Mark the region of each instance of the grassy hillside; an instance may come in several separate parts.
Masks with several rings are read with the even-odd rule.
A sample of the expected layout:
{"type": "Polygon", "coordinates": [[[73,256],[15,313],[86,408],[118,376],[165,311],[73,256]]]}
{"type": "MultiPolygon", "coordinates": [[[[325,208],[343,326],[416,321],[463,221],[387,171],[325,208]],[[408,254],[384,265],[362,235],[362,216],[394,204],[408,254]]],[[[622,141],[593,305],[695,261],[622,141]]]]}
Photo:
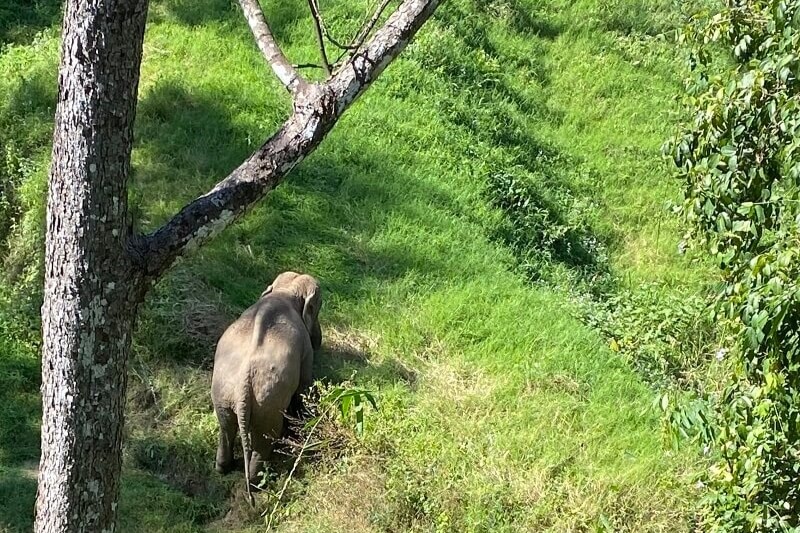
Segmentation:
{"type": "MultiPolygon", "coordinates": [[[[259,531],[264,521],[243,505],[241,475],[219,476],[212,469],[217,427],[208,396],[214,343],[226,324],[250,304],[277,272],[289,269],[311,272],[321,280],[326,296],[322,317],[325,339],[315,375],[329,384],[347,382],[376,391],[381,411],[368,413],[368,429],[360,441],[344,428],[331,428],[339,444],[299,471],[279,508],[277,524],[281,531],[689,531],[694,495],[688,481],[695,459],[664,448],[655,402],[656,383],[631,352],[608,340],[620,324],[645,330],[660,319],[633,320],[615,312],[617,301],[682,301],[702,294],[704,272],[675,253],[680,234],[665,206],[677,191],[659,157],[659,146],[670,130],[672,97],[679,90],[678,50],[661,36],[683,17],[668,1],[452,0],[444,5],[416,41],[353,108],[319,149],[272,195],[210,245],[184,260],[150,295],[133,343],[122,508],[122,531],[259,531]]],[[[282,90],[270,76],[235,5],[226,0],[158,0],[153,2],[145,44],[131,196],[141,230],[147,231],[224,176],[276,128],[289,109],[282,90]]],[[[26,10],[0,11],[0,35],[9,42],[0,51],[0,233],[5,275],[0,286],[0,502],[0,531],[26,531],[30,528],[38,444],[38,310],[44,186],[54,103],[58,37],[55,3],[43,1],[26,10]]],[[[264,5],[277,36],[294,62],[312,61],[316,53],[303,1],[264,5]]],[[[259,509],[269,510],[289,468],[281,463],[258,498],[259,509]]],[[[329,17],[363,13],[364,5],[329,1],[329,17]]]]}

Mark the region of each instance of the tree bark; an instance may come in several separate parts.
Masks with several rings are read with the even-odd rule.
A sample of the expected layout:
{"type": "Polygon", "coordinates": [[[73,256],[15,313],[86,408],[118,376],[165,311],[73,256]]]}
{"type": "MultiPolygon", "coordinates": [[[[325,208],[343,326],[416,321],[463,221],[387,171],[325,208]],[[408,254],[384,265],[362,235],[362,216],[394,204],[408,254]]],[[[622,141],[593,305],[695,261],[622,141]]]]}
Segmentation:
{"type": "Polygon", "coordinates": [[[122,424],[126,384],[126,366],[139,291],[137,277],[125,245],[128,239],[127,208],[127,187],[147,0],[88,0],[68,3],[64,18],[58,101],[48,198],[43,319],[42,451],[35,528],[37,532],[115,531],[121,462],[122,424]]]}

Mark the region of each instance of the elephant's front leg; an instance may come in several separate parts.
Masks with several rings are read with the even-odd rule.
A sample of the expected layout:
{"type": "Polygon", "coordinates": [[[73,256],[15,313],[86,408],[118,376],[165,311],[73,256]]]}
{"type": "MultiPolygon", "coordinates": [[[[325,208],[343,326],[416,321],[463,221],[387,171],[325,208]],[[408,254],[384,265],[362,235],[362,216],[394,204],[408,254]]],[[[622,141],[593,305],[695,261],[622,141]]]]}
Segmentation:
{"type": "Polygon", "coordinates": [[[218,419],[220,428],[219,435],[219,442],[216,457],[216,469],[219,473],[224,474],[228,473],[233,467],[233,448],[236,437],[237,425],[237,419],[233,410],[229,409],[218,408],[215,409],[218,419]]]}
{"type": "Polygon", "coordinates": [[[301,365],[301,374],[298,388],[292,397],[286,414],[292,417],[298,418],[302,416],[304,407],[303,396],[307,394],[313,385],[313,350],[306,350],[301,365]]]}

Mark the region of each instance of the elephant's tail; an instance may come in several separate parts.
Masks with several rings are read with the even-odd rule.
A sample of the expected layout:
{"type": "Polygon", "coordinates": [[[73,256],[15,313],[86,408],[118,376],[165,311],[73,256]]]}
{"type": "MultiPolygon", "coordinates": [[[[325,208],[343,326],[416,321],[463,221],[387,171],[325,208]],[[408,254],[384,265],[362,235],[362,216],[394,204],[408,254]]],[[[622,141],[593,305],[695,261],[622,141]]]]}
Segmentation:
{"type": "Polygon", "coordinates": [[[236,405],[236,413],[239,427],[239,431],[242,444],[247,495],[249,504],[254,507],[254,499],[251,492],[250,480],[249,476],[250,472],[250,462],[252,451],[250,428],[250,424],[252,393],[249,374],[245,381],[240,401],[236,405]]]}

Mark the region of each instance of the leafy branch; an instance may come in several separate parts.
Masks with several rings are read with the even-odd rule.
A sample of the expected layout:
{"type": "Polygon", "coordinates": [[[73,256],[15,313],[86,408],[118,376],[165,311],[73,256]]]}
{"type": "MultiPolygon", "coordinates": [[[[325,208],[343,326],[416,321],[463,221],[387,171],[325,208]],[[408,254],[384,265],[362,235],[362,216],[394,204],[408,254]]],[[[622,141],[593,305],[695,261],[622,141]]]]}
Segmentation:
{"type": "MultiPolygon", "coordinates": [[[[342,422],[346,423],[354,418],[354,429],[357,436],[362,436],[365,428],[364,409],[365,404],[371,405],[373,409],[378,410],[378,405],[372,392],[364,389],[341,386],[337,386],[325,392],[317,404],[323,410],[305,422],[304,427],[306,435],[291,468],[278,493],[266,520],[267,531],[271,530],[286,491],[302,459],[307,452],[317,447],[319,443],[313,443],[312,439],[323,420],[328,420],[335,412],[339,413],[342,422]]],[[[267,509],[260,516],[267,516],[267,509]]]]}

